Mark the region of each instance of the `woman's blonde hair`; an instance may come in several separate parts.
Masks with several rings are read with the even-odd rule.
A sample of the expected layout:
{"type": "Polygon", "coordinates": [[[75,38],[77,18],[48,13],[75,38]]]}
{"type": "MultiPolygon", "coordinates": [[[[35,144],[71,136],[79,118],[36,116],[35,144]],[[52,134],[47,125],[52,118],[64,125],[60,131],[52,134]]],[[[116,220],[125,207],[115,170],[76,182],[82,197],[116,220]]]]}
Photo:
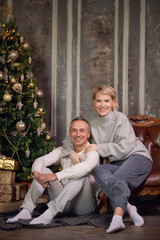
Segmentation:
{"type": "Polygon", "coordinates": [[[96,98],[96,94],[99,92],[101,92],[103,94],[109,95],[114,101],[112,109],[113,111],[118,109],[119,107],[118,100],[117,98],[115,89],[113,88],[109,85],[101,85],[97,87],[93,93],[92,98],[93,102],[94,102],[96,98]]]}

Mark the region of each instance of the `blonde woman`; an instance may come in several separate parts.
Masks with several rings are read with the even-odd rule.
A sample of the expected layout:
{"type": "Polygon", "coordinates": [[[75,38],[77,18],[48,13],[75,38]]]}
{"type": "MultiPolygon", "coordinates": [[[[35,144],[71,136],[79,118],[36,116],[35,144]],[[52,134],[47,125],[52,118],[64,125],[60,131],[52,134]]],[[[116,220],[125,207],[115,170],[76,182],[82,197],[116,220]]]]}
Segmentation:
{"type": "MultiPolygon", "coordinates": [[[[110,200],[111,205],[114,211],[114,214],[110,225],[106,232],[111,233],[125,229],[125,226],[123,222],[123,216],[125,212],[127,212],[136,226],[143,226],[144,222],[143,218],[137,213],[136,207],[129,204],[128,200],[132,191],[136,188],[146,179],[150,172],[152,167],[152,159],[148,151],[141,141],[136,137],[133,129],[126,115],[118,111],[118,101],[116,96],[116,92],[110,85],[102,85],[97,87],[93,94],[92,100],[93,102],[93,106],[98,114],[97,118],[93,119],[90,123],[91,127],[91,133],[94,141],[86,148],[85,153],[92,151],[97,151],[102,158],[108,158],[110,164],[103,164],[97,167],[93,171],[93,175],[98,185],[110,200]]],[[[81,159],[73,151],[70,143],[70,148],[66,144],[69,140],[65,139],[63,146],[63,155],[69,154],[74,164],[80,162],[81,159]]]]}

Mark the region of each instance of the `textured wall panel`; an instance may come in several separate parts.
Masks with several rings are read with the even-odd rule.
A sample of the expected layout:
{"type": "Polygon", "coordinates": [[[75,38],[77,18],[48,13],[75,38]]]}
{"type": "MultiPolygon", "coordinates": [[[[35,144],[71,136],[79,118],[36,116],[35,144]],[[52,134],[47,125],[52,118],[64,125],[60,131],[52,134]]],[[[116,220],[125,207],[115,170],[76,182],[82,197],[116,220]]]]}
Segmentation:
{"type": "Polygon", "coordinates": [[[44,95],[45,105],[47,112],[46,121],[49,125],[48,131],[50,130],[51,120],[50,111],[51,113],[51,43],[52,37],[51,39],[52,33],[51,31],[52,27],[52,0],[13,0],[13,17],[16,18],[19,29],[19,33],[21,31],[26,40],[30,45],[32,49],[33,63],[33,72],[38,81],[38,87],[44,91],[44,95]]]}
{"type": "Polygon", "coordinates": [[[160,64],[160,40],[159,42],[160,36],[160,1],[156,0],[148,0],[146,3],[146,76],[145,97],[145,110],[146,114],[151,114],[160,117],[160,64]]]}
{"type": "Polygon", "coordinates": [[[93,111],[92,107],[91,98],[93,90],[97,85],[102,84],[111,84],[113,87],[113,64],[114,28],[114,1],[102,1],[104,0],[97,1],[82,1],[82,20],[81,51],[81,114],[90,119],[93,115],[93,111]]]}
{"type": "MultiPolygon", "coordinates": [[[[45,94],[44,98],[47,112],[47,121],[49,125],[49,130],[52,121],[54,128],[56,137],[57,145],[60,145],[68,130],[68,122],[70,118],[76,117],[79,113],[84,116],[89,120],[95,115],[91,101],[91,96],[94,88],[100,84],[109,84],[117,86],[120,109],[129,115],[137,115],[142,108],[142,113],[160,117],[160,112],[159,108],[160,100],[160,66],[160,16],[159,12],[160,8],[160,0],[154,0],[63,0],[10,0],[8,1],[0,0],[0,7],[9,2],[13,4],[13,17],[15,17],[20,30],[32,47],[32,52],[34,60],[34,73],[38,80],[39,87],[43,89],[45,94]],[[54,113],[56,110],[56,122],[51,112],[51,106],[54,106],[54,113]],[[56,18],[53,17],[54,9],[57,5],[56,18]],[[115,70],[114,62],[119,66],[115,70]],[[118,21],[114,22],[117,15],[118,21]],[[51,61],[54,59],[54,67],[51,61]],[[53,35],[55,29],[57,34],[53,35]]],[[[6,21],[7,15],[2,15],[2,20],[6,21]]]]}
{"type": "Polygon", "coordinates": [[[57,47],[57,80],[56,78],[57,84],[57,144],[61,144],[62,139],[65,135],[66,131],[66,82],[67,68],[66,70],[67,62],[66,64],[67,56],[66,57],[67,49],[67,1],[63,0],[59,0],[61,1],[58,1],[58,23],[57,21],[58,26],[57,47]]]}
{"type": "Polygon", "coordinates": [[[138,0],[134,0],[136,1],[130,1],[130,6],[129,33],[129,62],[128,81],[128,115],[136,115],[139,110],[138,103],[139,102],[134,100],[137,99],[138,101],[139,95],[139,57],[140,37],[140,1],[138,0]]]}

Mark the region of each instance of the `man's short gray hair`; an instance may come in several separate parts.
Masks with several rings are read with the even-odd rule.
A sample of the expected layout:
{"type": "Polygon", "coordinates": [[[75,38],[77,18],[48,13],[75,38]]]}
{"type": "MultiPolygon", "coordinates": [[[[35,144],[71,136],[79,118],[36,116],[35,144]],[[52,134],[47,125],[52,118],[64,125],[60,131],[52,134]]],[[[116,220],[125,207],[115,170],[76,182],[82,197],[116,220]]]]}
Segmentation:
{"type": "Polygon", "coordinates": [[[89,133],[90,131],[90,125],[88,121],[84,118],[80,116],[79,116],[75,118],[71,121],[69,128],[69,131],[71,131],[71,124],[75,121],[83,121],[87,123],[88,131],[89,133]]]}

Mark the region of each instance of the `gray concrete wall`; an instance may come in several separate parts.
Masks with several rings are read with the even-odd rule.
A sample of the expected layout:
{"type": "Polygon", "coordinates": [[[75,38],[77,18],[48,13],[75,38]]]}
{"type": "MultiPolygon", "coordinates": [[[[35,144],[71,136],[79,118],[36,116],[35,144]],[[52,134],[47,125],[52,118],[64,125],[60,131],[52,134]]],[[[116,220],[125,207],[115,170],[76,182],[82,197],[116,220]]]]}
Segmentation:
{"type": "Polygon", "coordinates": [[[70,120],[78,115],[82,115],[89,120],[96,114],[92,108],[91,97],[94,88],[100,84],[109,84],[116,88],[117,90],[121,111],[128,115],[135,115],[139,113],[160,117],[160,112],[159,108],[160,100],[160,66],[160,45],[159,41],[160,37],[160,0],[48,0],[0,0],[0,18],[6,22],[8,15],[3,14],[2,7],[6,4],[12,7],[9,13],[16,19],[19,26],[19,31],[23,33],[32,48],[32,53],[34,60],[34,72],[35,76],[38,80],[39,88],[43,89],[44,93],[45,106],[47,111],[46,121],[48,124],[48,129],[56,139],[57,145],[61,144],[63,139],[68,131],[68,127],[70,120]]]}

